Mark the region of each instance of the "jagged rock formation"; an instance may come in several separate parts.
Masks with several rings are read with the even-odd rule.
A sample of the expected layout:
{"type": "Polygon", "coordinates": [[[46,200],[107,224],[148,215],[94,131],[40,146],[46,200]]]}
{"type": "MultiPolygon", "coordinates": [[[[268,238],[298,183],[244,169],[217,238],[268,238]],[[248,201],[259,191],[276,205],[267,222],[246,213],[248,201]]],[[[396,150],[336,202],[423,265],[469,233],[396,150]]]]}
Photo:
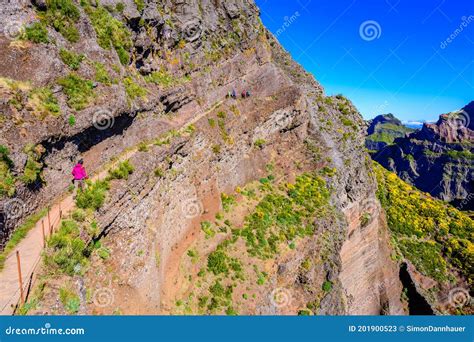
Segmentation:
{"type": "Polygon", "coordinates": [[[474,154],[474,135],[473,124],[474,102],[471,102],[460,111],[441,115],[438,121],[434,124],[425,123],[421,130],[412,133],[406,137],[395,139],[394,144],[385,147],[373,155],[373,159],[380,163],[386,168],[397,173],[399,177],[421,190],[448,202],[452,202],[456,206],[463,210],[470,210],[474,209],[472,196],[473,190],[474,169],[472,161],[474,154]]]}
{"type": "Polygon", "coordinates": [[[379,115],[373,119],[368,121],[367,137],[365,142],[367,149],[374,151],[378,151],[382,149],[386,146],[392,144],[396,138],[404,137],[415,130],[404,126],[400,120],[396,118],[393,114],[390,113],[379,115]]]}
{"type": "MultiPolygon", "coordinates": [[[[56,16],[55,1],[29,3],[13,2],[1,10],[1,21],[17,22],[27,27],[20,41],[0,35],[1,67],[0,144],[9,148],[8,176],[14,180],[14,192],[2,197],[0,207],[16,198],[26,205],[2,230],[5,242],[12,230],[26,216],[61,195],[70,183],[70,169],[80,155],[89,171],[100,170],[115,159],[126,156],[135,169],[129,177],[111,180],[104,205],[92,214],[91,223],[100,230],[97,235],[86,231],[90,221],[80,221],[82,238],[91,234],[108,252],[93,252],[86,268],[71,274],[58,272],[58,278],[47,279],[41,302],[32,313],[66,313],[72,306],[57,301],[59,291],[65,296],[64,284],[70,284],[69,292],[78,292],[81,303],[72,313],[201,313],[292,314],[307,312],[322,314],[403,314],[397,264],[391,260],[388,233],[383,212],[374,196],[376,187],[369,157],[364,150],[364,121],[349,101],[341,96],[324,97],[323,88],[290,57],[260,22],[256,5],[250,0],[222,1],[102,1],[97,5],[84,0],[66,13],[68,28],[48,20],[36,25],[36,14],[45,19],[56,16]],[[287,241],[280,236],[280,252],[264,259],[251,255],[241,235],[232,240],[232,230],[243,226],[265,195],[293,196],[293,185],[303,173],[315,173],[331,194],[318,215],[309,216],[312,233],[287,241]],[[215,275],[208,270],[204,275],[199,271],[210,267],[209,255],[228,238],[234,242],[225,253],[235,272],[239,260],[244,278],[220,280],[233,290],[233,307],[224,299],[199,307],[206,291],[219,293],[215,275]],[[209,226],[224,209],[224,194],[235,196],[235,208],[224,215],[230,228],[209,232],[209,226]],[[104,290],[115,299],[106,306],[88,299],[84,293],[104,290]],[[250,98],[227,98],[230,90],[250,91],[250,98]],[[285,306],[273,299],[275,290],[283,291],[285,306]],[[257,181],[271,187],[251,187],[257,181]],[[370,223],[361,219],[371,212],[370,223]],[[196,304],[195,292],[202,294],[196,304]]],[[[267,248],[276,237],[261,241],[261,248],[267,248]]],[[[44,264],[44,274],[48,274],[53,258],[44,264]]]]}

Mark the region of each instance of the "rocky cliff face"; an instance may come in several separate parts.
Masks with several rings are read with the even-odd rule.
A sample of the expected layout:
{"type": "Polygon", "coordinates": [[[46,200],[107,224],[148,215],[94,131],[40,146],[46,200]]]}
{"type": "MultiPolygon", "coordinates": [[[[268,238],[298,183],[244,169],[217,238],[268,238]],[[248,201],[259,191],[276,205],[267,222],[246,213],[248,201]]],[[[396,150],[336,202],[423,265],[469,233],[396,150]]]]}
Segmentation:
{"type": "Polygon", "coordinates": [[[399,177],[423,191],[446,201],[451,202],[462,210],[472,210],[473,206],[472,198],[474,169],[472,164],[473,156],[474,133],[472,120],[474,111],[474,102],[471,102],[460,111],[441,115],[437,123],[433,124],[425,123],[420,131],[415,132],[404,138],[396,139],[393,145],[387,146],[373,155],[373,159],[380,163],[388,169],[397,173],[399,177]]]}
{"type": "MultiPolygon", "coordinates": [[[[104,205],[89,218],[100,228],[93,239],[101,252],[93,252],[84,270],[47,279],[37,313],[65,313],[68,309],[57,301],[64,284],[70,284],[70,291],[80,293],[81,305],[75,313],[143,313],[342,314],[403,313],[397,264],[389,259],[390,249],[384,215],[374,195],[376,187],[369,157],[364,150],[364,121],[349,101],[341,96],[325,98],[322,87],[291,58],[259,21],[257,6],[250,0],[220,1],[103,1],[99,3],[46,1],[12,2],[2,9],[1,20],[12,22],[10,31],[0,38],[2,63],[0,144],[8,148],[5,176],[13,180],[14,187],[5,188],[0,207],[9,208],[14,198],[22,206],[15,217],[4,212],[3,241],[26,216],[63,194],[70,183],[70,170],[79,156],[85,159],[85,166],[92,174],[125,157],[135,169],[129,177],[111,180],[104,205]],[[106,304],[83,295],[88,292],[105,294],[113,299],[106,304]],[[283,213],[271,204],[281,197],[292,207],[283,213]],[[254,220],[273,218],[276,224],[262,223],[262,231],[254,220]],[[11,39],[16,27],[21,31],[21,39],[11,39]],[[66,27],[50,20],[61,15],[66,27]],[[227,95],[235,88],[237,98],[227,95]],[[250,97],[239,96],[249,90],[250,97]]],[[[42,273],[51,274],[47,262],[42,273]]]]}

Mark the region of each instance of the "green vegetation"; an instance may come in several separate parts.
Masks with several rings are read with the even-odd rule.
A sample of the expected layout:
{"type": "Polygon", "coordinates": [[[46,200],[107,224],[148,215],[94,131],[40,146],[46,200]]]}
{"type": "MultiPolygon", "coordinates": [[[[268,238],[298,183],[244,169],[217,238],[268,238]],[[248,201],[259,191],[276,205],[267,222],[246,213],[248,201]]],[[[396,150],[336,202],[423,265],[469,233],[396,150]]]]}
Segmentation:
{"type": "Polygon", "coordinates": [[[164,172],[162,168],[159,167],[154,170],[154,174],[155,176],[160,178],[164,177],[164,172]]]}
{"type": "Polygon", "coordinates": [[[68,119],[68,122],[69,126],[73,127],[76,123],[76,119],[74,115],[70,115],[68,119]]]}
{"type": "Polygon", "coordinates": [[[110,250],[106,247],[102,246],[97,249],[97,254],[101,259],[105,260],[109,258],[111,254],[110,250]]]}
{"type": "Polygon", "coordinates": [[[49,87],[44,87],[40,88],[36,88],[31,91],[28,96],[29,98],[29,103],[33,109],[33,114],[38,117],[42,120],[49,115],[56,117],[60,115],[60,107],[57,99],[49,87]]]}
{"type": "Polygon", "coordinates": [[[458,150],[452,150],[445,153],[451,158],[456,159],[461,159],[474,160],[474,153],[468,150],[456,151],[458,150]]]}
{"type": "Polygon", "coordinates": [[[129,51],[132,46],[131,35],[125,25],[119,20],[113,17],[104,7],[99,5],[95,8],[86,4],[85,6],[85,10],[89,17],[96,33],[99,46],[105,49],[110,49],[113,47],[117,53],[120,61],[122,65],[128,65],[130,57],[129,55],[129,51]]]}
{"type": "Polygon", "coordinates": [[[257,270],[254,271],[257,273],[257,285],[264,285],[267,280],[268,276],[266,272],[260,272],[257,270]]]}
{"type": "Polygon", "coordinates": [[[254,142],[254,146],[260,149],[263,148],[263,147],[266,143],[267,142],[263,139],[258,139],[254,142]]]}
{"type": "Polygon", "coordinates": [[[120,13],[122,13],[124,11],[125,7],[125,5],[121,2],[120,2],[116,4],[116,11],[120,13]]]}
{"type": "Polygon", "coordinates": [[[106,194],[109,188],[109,184],[108,181],[101,181],[99,180],[95,182],[88,181],[84,189],[78,189],[76,200],[76,204],[78,208],[86,209],[90,208],[91,209],[98,210],[103,204],[105,200],[106,194]]]}
{"type": "Polygon", "coordinates": [[[83,54],[77,54],[71,51],[61,48],[59,53],[61,60],[73,70],[78,70],[81,64],[85,57],[83,54]]]}
{"type": "Polygon", "coordinates": [[[68,99],[67,102],[70,107],[76,110],[80,110],[86,107],[94,96],[93,85],[91,81],[83,79],[75,73],[70,73],[69,75],[59,79],[57,83],[63,87],[63,91],[66,95],[68,99]]]}
{"type": "Polygon", "coordinates": [[[298,316],[309,316],[311,315],[311,311],[309,310],[303,309],[298,311],[298,316]]]}
{"type": "Polygon", "coordinates": [[[13,163],[9,157],[9,150],[5,145],[0,145],[0,198],[7,196],[10,197],[14,195],[16,190],[15,185],[15,178],[12,173],[13,163]]]}
{"type": "Polygon", "coordinates": [[[147,94],[147,90],[135,82],[132,77],[126,77],[123,79],[123,83],[127,94],[130,100],[134,100],[137,98],[144,98],[147,94]]]}
{"type": "Polygon", "coordinates": [[[187,76],[181,77],[176,77],[172,75],[164,68],[163,68],[158,71],[154,71],[150,74],[144,77],[145,81],[149,83],[153,83],[158,85],[164,88],[166,88],[187,82],[191,79],[187,76]]]}
{"type": "Polygon", "coordinates": [[[186,126],[183,132],[187,134],[191,134],[195,132],[196,128],[194,124],[189,124],[191,125],[186,126]]]}
{"type": "Polygon", "coordinates": [[[213,237],[216,234],[212,227],[212,223],[208,221],[205,221],[201,222],[201,228],[205,234],[206,239],[213,237]]]}
{"type": "Polygon", "coordinates": [[[330,292],[332,289],[332,282],[326,280],[323,284],[322,287],[323,291],[326,292],[330,292]]]}
{"type": "Polygon", "coordinates": [[[86,218],[86,214],[84,210],[82,209],[75,209],[71,216],[73,220],[74,220],[77,222],[84,222],[86,218]]]}
{"type": "Polygon", "coordinates": [[[146,7],[145,6],[144,0],[134,0],[135,6],[136,4],[137,9],[139,12],[144,11],[142,10],[146,7]]]}
{"type": "Polygon", "coordinates": [[[236,258],[229,257],[224,250],[225,245],[220,245],[216,250],[209,254],[208,259],[207,265],[208,271],[212,272],[215,276],[216,275],[222,274],[228,277],[230,269],[236,274],[238,278],[242,278],[242,266],[239,260],[236,258]]]}
{"type": "Polygon", "coordinates": [[[375,142],[383,142],[387,144],[392,144],[397,137],[404,137],[408,133],[413,132],[413,129],[406,127],[405,126],[387,122],[382,124],[380,122],[375,128],[374,134],[368,135],[367,140],[375,142]]]}
{"type": "Polygon", "coordinates": [[[278,251],[278,244],[282,242],[288,243],[292,241],[297,237],[302,237],[313,234],[314,229],[313,222],[315,216],[319,216],[324,215],[328,205],[329,195],[329,191],[324,180],[318,176],[311,174],[304,174],[297,177],[295,184],[287,184],[283,193],[271,193],[265,196],[256,207],[254,213],[246,217],[244,227],[239,233],[246,241],[248,251],[250,255],[265,259],[274,256],[278,251]]]}
{"type": "MultiPolygon", "coordinates": [[[[222,307],[227,307],[226,313],[232,314],[236,314],[236,313],[232,306],[232,301],[233,287],[231,286],[224,287],[219,280],[216,280],[213,285],[209,289],[211,296],[207,309],[211,313],[222,307]]],[[[207,299],[204,301],[207,302],[207,299]]]]}
{"type": "Polygon", "coordinates": [[[175,79],[165,70],[167,69],[162,69],[159,71],[155,71],[145,77],[145,81],[159,85],[165,88],[174,85],[175,81],[175,79]]]}
{"type": "Polygon", "coordinates": [[[106,85],[110,85],[112,82],[112,80],[107,70],[103,64],[99,62],[93,62],[93,64],[95,71],[95,80],[106,85]]]}
{"type": "Polygon", "coordinates": [[[145,142],[141,142],[138,146],[138,151],[143,152],[147,152],[149,151],[149,147],[147,143],[145,142]]]}
{"type": "Polygon", "coordinates": [[[34,43],[45,43],[45,44],[49,43],[48,32],[46,26],[41,22],[36,22],[31,25],[25,28],[25,30],[24,39],[28,40],[34,43]]]}
{"type": "Polygon", "coordinates": [[[360,219],[360,221],[361,227],[365,227],[369,224],[371,217],[370,213],[363,213],[363,214],[360,219]]]}
{"type": "Polygon", "coordinates": [[[199,259],[199,254],[196,249],[191,249],[187,251],[187,255],[191,258],[192,263],[195,264],[199,259]]]}
{"type": "Polygon", "coordinates": [[[219,154],[221,151],[221,146],[216,144],[211,147],[213,148],[211,148],[214,154],[219,154]]]}
{"type": "Polygon", "coordinates": [[[350,127],[355,130],[356,128],[357,130],[357,125],[351,120],[347,118],[343,117],[342,119],[341,117],[341,121],[344,126],[346,126],[350,127]]]}
{"type": "Polygon", "coordinates": [[[433,241],[418,241],[414,239],[404,239],[397,242],[401,252],[407,259],[411,261],[418,271],[435,279],[442,282],[447,280],[446,273],[447,275],[447,263],[443,258],[441,245],[433,241]]]}
{"type": "Polygon", "coordinates": [[[85,243],[80,235],[80,230],[77,223],[71,220],[65,220],[61,222],[60,228],[48,241],[48,248],[45,254],[45,265],[52,267],[57,268],[60,272],[71,276],[78,272],[78,267],[84,267],[87,263],[87,259],[85,255],[85,243]]]}
{"type": "Polygon", "coordinates": [[[472,285],[474,278],[473,272],[474,262],[474,222],[465,214],[439,200],[435,199],[405,183],[394,174],[375,163],[374,169],[379,183],[377,195],[387,214],[388,224],[392,232],[395,244],[401,256],[411,261],[420,272],[440,282],[446,282],[449,278],[449,272],[455,267],[461,271],[472,285]]]}
{"type": "Polygon", "coordinates": [[[375,142],[383,142],[387,144],[392,144],[394,140],[394,136],[392,134],[385,132],[379,132],[381,133],[376,133],[372,134],[367,137],[367,140],[375,142]]]}
{"type": "Polygon", "coordinates": [[[225,212],[229,212],[232,206],[236,203],[235,198],[236,197],[232,195],[228,195],[224,193],[221,193],[221,198],[222,206],[225,212]]]}
{"type": "MultiPolygon", "coordinates": [[[[270,280],[270,275],[267,271],[268,265],[266,260],[278,255],[280,248],[296,248],[299,239],[313,234],[315,229],[315,221],[333,214],[329,201],[329,190],[324,180],[316,173],[308,173],[297,176],[294,184],[275,184],[274,177],[270,174],[263,182],[250,184],[244,189],[237,188],[236,192],[249,197],[252,203],[258,197],[259,201],[252,211],[246,216],[241,227],[236,227],[228,216],[236,201],[235,195],[221,194],[221,199],[224,211],[217,213],[215,222],[201,221],[201,227],[207,240],[221,233],[228,234],[207,257],[207,266],[199,270],[197,288],[204,288],[196,299],[197,310],[203,314],[236,314],[240,304],[232,300],[247,300],[251,297],[248,293],[239,294],[238,298],[233,298],[234,288],[239,287],[239,292],[244,289],[239,285],[247,284],[246,292],[250,290],[249,285],[265,286],[270,280]],[[247,273],[247,267],[253,265],[254,274],[247,273]],[[259,196],[255,191],[247,188],[259,188],[259,196]],[[246,248],[241,250],[242,242],[246,248]],[[246,259],[240,259],[243,253],[246,259]]],[[[312,266],[312,260],[306,260],[304,264],[308,271],[312,266]]],[[[272,173],[276,172],[273,165],[268,164],[267,171],[272,173]]],[[[194,250],[188,250],[188,256],[192,258],[196,257],[194,250]]],[[[251,298],[257,298],[254,293],[251,298]]]]}
{"type": "Polygon", "coordinates": [[[47,7],[46,11],[39,11],[39,16],[44,23],[52,26],[57,31],[61,33],[64,38],[73,43],[79,41],[79,32],[76,27],[75,24],[80,17],[80,13],[78,9],[75,5],[72,0],[46,0],[47,7]]]}
{"type": "Polygon", "coordinates": [[[129,160],[127,160],[118,164],[117,168],[110,170],[108,179],[110,180],[115,179],[123,179],[127,180],[129,176],[129,175],[133,173],[134,169],[133,165],[131,164],[129,160]]]}
{"type": "Polygon", "coordinates": [[[324,99],[324,103],[328,105],[332,105],[333,103],[333,101],[331,97],[325,97],[324,99]]]}
{"type": "Polygon", "coordinates": [[[24,150],[28,157],[23,174],[21,179],[24,183],[28,185],[43,181],[41,173],[43,168],[43,164],[40,160],[42,155],[45,151],[43,145],[27,145],[24,150]]]}
{"type": "Polygon", "coordinates": [[[26,218],[25,222],[16,229],[15,229],[1,254],[0,255],[0,270],[3,270],[5,260],[8,255],[15,247],[27,234],[36,224],[47,212],[47,208],[44,209],[26,218]]]}
{"type": "Polygon", "coordinates": [[[66,310],[69,314],[77,314],[79,310],[80,304],[80,300],[78,296],[68,287],[62,287],[59,291],[59,297],[61,302],[66,310]]]}

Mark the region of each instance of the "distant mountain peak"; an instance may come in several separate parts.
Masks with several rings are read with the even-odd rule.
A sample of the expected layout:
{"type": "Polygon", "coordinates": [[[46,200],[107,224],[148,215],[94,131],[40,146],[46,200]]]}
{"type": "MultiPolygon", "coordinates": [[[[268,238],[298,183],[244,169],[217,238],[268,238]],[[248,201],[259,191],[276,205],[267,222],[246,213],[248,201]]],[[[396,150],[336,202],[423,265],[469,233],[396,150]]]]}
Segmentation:
{"type": "Polygon", "coordinates": [[[425,140],[435,140],[439,139],[448,143],[474,142],[474,101],[471,102],[458,111],[442,114],[439,117],[438,121],[435,123],[425,123],[421,131],[417,134],[417,138],[425,140]]]}

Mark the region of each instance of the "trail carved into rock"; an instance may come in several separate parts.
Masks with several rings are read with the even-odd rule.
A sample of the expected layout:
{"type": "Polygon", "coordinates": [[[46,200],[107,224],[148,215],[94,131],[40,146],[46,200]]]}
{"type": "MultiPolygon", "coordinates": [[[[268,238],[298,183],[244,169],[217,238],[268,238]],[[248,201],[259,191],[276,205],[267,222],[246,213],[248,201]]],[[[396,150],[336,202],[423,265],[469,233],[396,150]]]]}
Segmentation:
{"type": "MultiPolygon", "coordinates": [[[[41,261],[41,254],[44,247],[44,243],[42,233],[42,226],[44,221],[46,239],[50,236],[48,226],[48,215],[42,217],[7,257],[3,269],[0,273],[0,315],[10,315],[14,314],[16,306],[21,300],[18,271],[17,266],[16,251],[19,251],[21,260],[21,268],[24,291],[26,295],[29,284],[31,284],[35,275],[35,270],[41,261]]],[[[53,232],[59,227],[60,219],[60,212],[62,212],[62,216],[66,216],[75,209],[75,205],[73,195],[71,194],[53,204],[49,214],[50,220],[53,227],[53,232]]],[[[193,117],[189,120],[182,124],[179,122],[172,123],[173,126],[177,126],[183,129],[195,123],[221,105],[224,101],[223,100],[218,102],[205,111],[193,117]]],[[[91,177],[92,181],[105,178],[108,172],[115,164],[128,159],[139,150],[134,149],[122,154],[113,164],[91,177]]]]}

